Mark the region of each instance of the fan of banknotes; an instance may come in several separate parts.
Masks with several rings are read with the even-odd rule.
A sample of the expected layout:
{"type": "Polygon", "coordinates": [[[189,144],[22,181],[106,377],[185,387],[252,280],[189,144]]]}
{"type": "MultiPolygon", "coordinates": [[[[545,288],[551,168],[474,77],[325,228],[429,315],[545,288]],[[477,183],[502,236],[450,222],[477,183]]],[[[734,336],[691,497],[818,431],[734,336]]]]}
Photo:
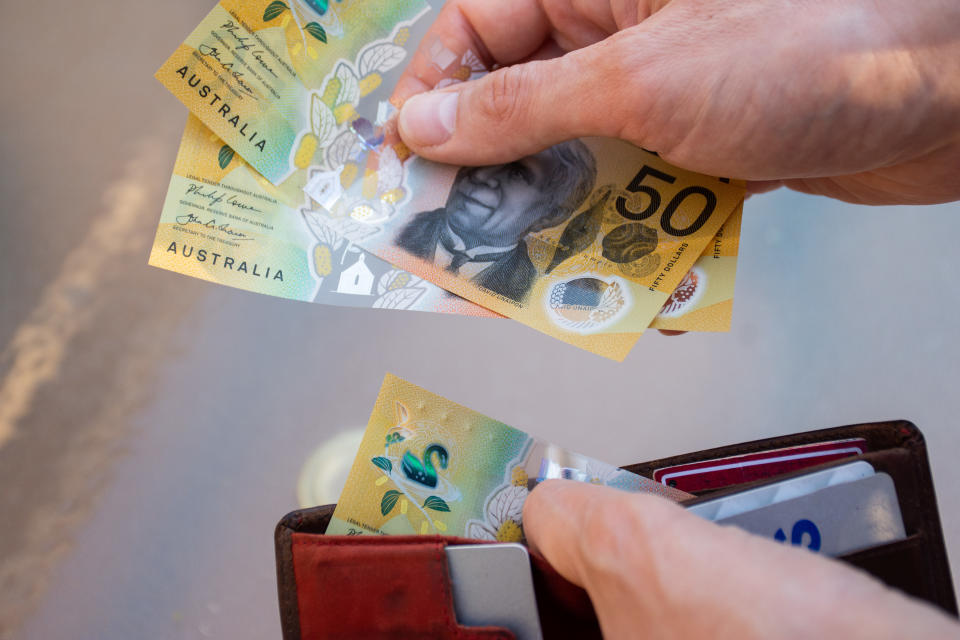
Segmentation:
{"type": "Polygon", "coordinates": [[[221,1],[159,70],[156,76],[190,111],[150,259],[154,266],[258,293],[331,305],[511,318],[560,340],[609,358],[622,360],[645,329],[727,331],[730,325],[744,190],[743,183],[693,173],[667,164],[655,154],[618,140],[594,138],[569,141],[509,164],[485,167],[458,167],[433,163],[412,154],[396,134],[394,87],[415,53],[426,57],[443,87],[479,77],[487,71],[478,55],[426,34],[442,0],[345,0],[333,3],[304,0],[221,1]]]}

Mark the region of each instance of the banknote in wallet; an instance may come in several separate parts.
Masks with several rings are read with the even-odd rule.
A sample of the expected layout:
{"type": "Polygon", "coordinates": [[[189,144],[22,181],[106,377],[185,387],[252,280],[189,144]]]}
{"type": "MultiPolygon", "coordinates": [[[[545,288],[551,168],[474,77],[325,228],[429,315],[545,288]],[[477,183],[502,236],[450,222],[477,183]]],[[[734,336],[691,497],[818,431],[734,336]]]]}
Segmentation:
{"type": "Polygon", "coordinates": [[[523,539],[522,508],[530,490],[543,480],[559,478],[604,485],[628,491],[651,493],[676,500],[688,499],[690,495],[659,484],[650,479],[557,446],[471,410],[389,374],[383,384],[359,450],[326,533],[346,535],[393,534],[448,535],[500,542],[518,542],[523,539]]]}

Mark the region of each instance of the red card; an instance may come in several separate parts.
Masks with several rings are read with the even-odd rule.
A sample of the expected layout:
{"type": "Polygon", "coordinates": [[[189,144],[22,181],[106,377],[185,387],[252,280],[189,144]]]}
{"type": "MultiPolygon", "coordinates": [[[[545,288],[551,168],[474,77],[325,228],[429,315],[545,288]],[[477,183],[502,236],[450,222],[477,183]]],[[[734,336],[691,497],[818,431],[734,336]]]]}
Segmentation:
{"type": "Polygon", "coordinates": [[[662,468],[654,471],[652,479],[665,485],[689,492],[695,492],[722,488],[778,475],[835,460],[862,454],[867,451],[866,439],[854,438],[777,449],[662,468]]]}

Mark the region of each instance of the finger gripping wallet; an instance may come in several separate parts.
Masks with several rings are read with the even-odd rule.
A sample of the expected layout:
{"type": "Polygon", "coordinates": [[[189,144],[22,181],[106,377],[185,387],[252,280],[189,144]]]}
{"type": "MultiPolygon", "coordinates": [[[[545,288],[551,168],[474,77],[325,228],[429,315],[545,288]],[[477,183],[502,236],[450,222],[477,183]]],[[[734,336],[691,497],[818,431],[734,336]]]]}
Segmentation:
{"type": "MultiPolygon", "coordinates": [[[[451,638],[467,640],[513,639],[514,635],[506,628],[461,626],[456,620],[445,546],[456,544],[486,544],[480,541],[438,536],[324,536],[335,504],[291,512],[276,526],[275,537],[279,606],[284,640],[312,640],[322,638],[451,638]]],[[[907,535],[905,539],[842,556],[838,559],[873,575],[892,587],[931,603],[956,617],[957,607],[924,440],[918,428],[908,421],[890,421],[826,429],[733,445],[626,466],[626,470],[650,477],[656,469],[708,460],[843,439],[864,438],[866,453],[782,475],[703,493],[689,502],[720,496],[861,459],[893,478],[907,535]]],[[[588,594],[559,575],[543,558],[531,552],[531,571],[544,638],[602,638],[588,594]]]]}

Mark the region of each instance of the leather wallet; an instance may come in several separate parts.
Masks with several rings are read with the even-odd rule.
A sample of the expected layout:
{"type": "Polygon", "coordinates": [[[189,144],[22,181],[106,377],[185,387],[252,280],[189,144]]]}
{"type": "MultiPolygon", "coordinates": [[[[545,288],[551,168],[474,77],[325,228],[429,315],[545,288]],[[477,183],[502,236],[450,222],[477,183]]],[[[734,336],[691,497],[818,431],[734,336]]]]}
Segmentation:
{"type": "MultiPolygon", "coordinates": [[[[324,536],[335,504],[291,512],[276,527],[275,536],[279,605],[284,640],[311,640],[319,638],[417,638],[506,639],[515,637],[509,630],[490,627],[464,627],[456,621],[444,546],[451,544],[485,544],[479,541],[437,536],[324,536]]],[[[931,603],[956,617],[957,607],[924,440],[916,426],[907,421],[890,421],[826,429],[733,445],[626,466],[629,471],[650,477],[656,469],[718,458],[843,439],[864,438],[867,450],[864,454],[773,477],[699,494],[686,504],[739,491],[860,459],[868,461],[878,472],[889,473],[895,484],[907,538],[843,556],[838,559],[870,573],[890,586],[931,603]]],[[[544,638],[601,638],[599,627],[587,593],[563,579],[543,558],[531,553],[531,568],[544,638]]]]}

